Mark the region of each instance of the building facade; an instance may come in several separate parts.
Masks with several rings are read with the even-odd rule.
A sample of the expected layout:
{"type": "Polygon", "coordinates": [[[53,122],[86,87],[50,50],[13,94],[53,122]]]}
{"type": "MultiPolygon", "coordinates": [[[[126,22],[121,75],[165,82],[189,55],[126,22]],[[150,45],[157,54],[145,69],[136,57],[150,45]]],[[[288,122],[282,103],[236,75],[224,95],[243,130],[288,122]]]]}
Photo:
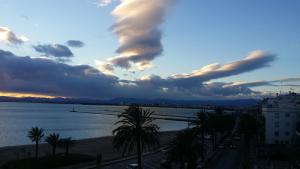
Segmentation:
{"type": "Polygon", "coordinates": [[[287,144],[291,143],[293,139],[296,135],[296,129],[297,125],[300,121],[300,95],[295,93],[290,92],[289,94],[282,95],[278,95],[277,97],[265,99],[262,105],[262,113],[265,118],[265,143],[270,144],[287,144]]]}

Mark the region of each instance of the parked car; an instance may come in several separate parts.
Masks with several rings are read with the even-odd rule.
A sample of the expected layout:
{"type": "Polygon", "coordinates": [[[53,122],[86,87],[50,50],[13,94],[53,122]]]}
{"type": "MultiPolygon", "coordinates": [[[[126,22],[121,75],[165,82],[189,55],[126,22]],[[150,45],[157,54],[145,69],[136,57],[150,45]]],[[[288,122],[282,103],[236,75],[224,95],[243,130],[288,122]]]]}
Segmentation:
{"type": "Polygon", "coordinates": [[[138,169],[138,164],[132,163],[134,164],[128,164],[126,168],[127,169],[138,169]]]}

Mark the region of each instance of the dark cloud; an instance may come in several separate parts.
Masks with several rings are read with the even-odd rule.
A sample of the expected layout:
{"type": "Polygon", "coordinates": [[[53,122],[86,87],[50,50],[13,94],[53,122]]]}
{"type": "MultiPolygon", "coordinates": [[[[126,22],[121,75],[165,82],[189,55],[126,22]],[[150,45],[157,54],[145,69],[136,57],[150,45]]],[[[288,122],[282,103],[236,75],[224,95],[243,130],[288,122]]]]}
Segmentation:
{"type": "Polygon", "coordinates": [[[66,43],[69,47],[80,48],[84,46],[86,44],[84,42],[77,40],[68,40],[66,43]]]}
{"type": "Polygon", "coordinates": [[[31,93],[38,94],[43,94],[57,96],[78,97],[101,98],[111,97],[113,94],[113,89],[117,82],[118,82],[116,77],[104,75],[96,69],[86,65],[72,66],[62,63],[55,62],[48,59],[33,58],[27,57],[19,57],[7,51],[0,50],[0,91],[9,92],[31,93]]]}
{"type": "Polygon", "coordinates": [[[50,56],[58,58],[68,58],[73,57],[73,53],[72,52],[67,46],[59,44],[46,44],[42,45],[34,45],[33,47],[36,51],[45,55],[46,56],[50,56]]]}
{"type": "Polygon", "coordinates": [[[126,43],[121,45],[117,50],[117,54],[118,53],[122,55],[122,53],[128,53],[132,52],[135,53],[129,56],[123,57],[116,57],[111,60],[111,62],[113,65],[128,69],[131,67],[131,62],[136,63],[140,63],[140,67],[142,68],[146,65],[148,64],[163,52],[163,48],[161,42],[160,43],[161,37],[161,32],[157,30],[153,30],[153,31],[148,33],[147,35],[136,37],[136,38],[126,42],[126,43]]]}
{"type": "Polygon", "coordinates": [[[190,74],[183,74],[172,76],[165,78],[155,75],[150,76],[135,80],[121,80],[117,77],[112,75],[107,75],[92,67],[87,65],[73,66],[67,64],[55,62],[48,59],[25,57],[16,56],[11,52],[0,50],[0,92],[14,92],[40,94],[55,96],[108,99],[118,97],[147,98],[188,99],[240,97],[244,97],[260,94],[246,86],[229,86],[233,83],[207,82],[207,81],[218,78],[234,75],[251,71],[267,66],[273,60],[274,56],[265,54],[257,56],[249,56],[244,59],[223,65],[215,66],[207,66],[190,74]],[[244,69],[240,66],[246,65],[244,69]]]}

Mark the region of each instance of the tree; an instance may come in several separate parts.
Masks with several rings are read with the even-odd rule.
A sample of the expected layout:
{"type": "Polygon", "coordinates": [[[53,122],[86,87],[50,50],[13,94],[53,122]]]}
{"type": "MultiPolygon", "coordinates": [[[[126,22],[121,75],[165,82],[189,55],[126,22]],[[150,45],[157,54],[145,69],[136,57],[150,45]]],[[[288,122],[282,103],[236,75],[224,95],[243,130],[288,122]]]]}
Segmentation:
{"type": "Polygon", "coordinates": [[[210,126],[208,122],[209,116],[209,114],[204,111],[200,111],[202,112],[197,113],[197,116],[196,121],[195,121],[191,124],[196,126],[194,128],[199,134],[200,132],[201,147],[202,145],[201,152],[201,159],[204,160],[205,158],[205,147],[204,147],[205,145],[204,140],[205,142],[205,137],[204,137],[207,132],[208,132],[209,126],[210,126]]]}
{"type": "Polygon", "coordinates": [[[238,127],[240,133],[243,134],[244,138],[244,139],[246,142],[246,144],[248,144],[250,143],[250,139],[258,133],[258,129],[259,125],[257,121],[254,116],[247,114],[241,115],[238,127]]]}
{"type": "Polygon", "coordinates": [[[67,157],[69,155],[69,151],[70,147],[74,145],[75,144],[74,139],[73,141],[71,137],[69,137],[67,138],[61,139],[60,141],[60,145],[65,148],[65,156],[67,157]]]}
{"type": "MultiPolygon", "coordinates": [[[[235,122],[235,118],[231,115],[226,115],[222,113],[223,111],[223,109],[219,108],[218,110],[214,110],[218,113],[207,113],[203,111],[198,113],[197,116],[196,121],[192,124],[196,126],[195,127],[200,133],[203,146],[204,146],[204,135],[206,134],[210,134],[212,137],[212,141],[213,149],[215,149],[216,145],[216,139],[217,133],[222,133],[231,131],[234,126],[235,122]]],[[[202,155],[204,160],[204,152],[202,155]]],[[[205,149],[203,147],[203,153],[205,149]]]]}
{"type": "Polygon", "coordinates": [[[221,106],[217,106],[214,110],[216,114],[222,115],[224,111],[224,110],[221,106]]]}
{"type": "Polygon", "coordinates": [[[60,137],[58,133],[53,133],[49,135],[48,135],[45,140],[46,142],[52,146],[52,156],[55,157],[56,153],[56,148],[60,141],[60,140],[59,136],[60,137]]]}
{"type": "Polygon", "coordinates": [[[186,163],[187,165],[187,169],[192,169],[196,168],[197,164],[197,161],[201,155],[201,154],[203,147],[202,143],[199,141],[198,134],[197,130],[195,128],[193,129],[187,129],[178,133],[176,137],[171,141],[170,146],[170,151],[168,151],[168,158],[169,160],[179,164],[180,165],[180,169],[184,169],[186,163]]]}
{"type": "Polygon", "coordinates": [[[143,109],[136,105],[131,105],[123,112],[118,116],[121,119],[117,122],[115,124],[120,126],[113,130],[113,135],[115,135],[113,142],[114,147],[118,150],[123,149],[123,154],[132,152],[136,146],[136,150],[138,158],[138,165],[139,169],[143,168],[142,167],[142,153],[143,149],[149,149],[159,145],[159,131],[158,133],[159,128],[157,125],[152,123],[155,119],[152,116],[154,112],[147,109],[143,109]]]}
{"type": "Polygon", "coordinates": [[[38,156],[39,148],[39,144],[41,140],[44,136],[44,130],[42,128],[36,127],[32,127],[30,131],[29,129],[28,136],[31,140],[33,142],[35,142],[35,157],[37,160],[38,156]]]}

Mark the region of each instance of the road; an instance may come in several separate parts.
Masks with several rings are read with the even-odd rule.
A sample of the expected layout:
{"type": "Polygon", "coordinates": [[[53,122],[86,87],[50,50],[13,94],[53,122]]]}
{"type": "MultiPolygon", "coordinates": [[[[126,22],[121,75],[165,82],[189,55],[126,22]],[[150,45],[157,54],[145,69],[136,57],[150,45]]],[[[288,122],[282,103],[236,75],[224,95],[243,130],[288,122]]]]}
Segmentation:
{"type": "MultiPolygon", "coordinates": [[[[160,151],[161,152],[159,152],[145,156],[143,158],[143,169],[163,169],[160,165],[161,161],[166,158],[165,157],[164,153],[160,151]]],[[[132,158],[134,159],[126,160],[112,164],[105,166],[104,166],[100,169],[125,169],[128,164],[137,163],[137,159],[136,158],[132,158]]]]}
{"type": "Polygon", "coordinates": [[[240,164],[241,158],[241,154],[239,150],[235,149],[234,150],[230,149],[223,149],[218,152],[218,154],[216,154],[215,158],[213,158],[209,165],[209,169],[238,169],[240,164]]]}
{"type": "MultiPolygon", "coordinates": [[[[210,163],[208,168],[211,169],[238,169],[239,167],[240,162],[241,158],[240,151],[236,149],[223,149],[218,152],[218,153],[213,159],[210,163]]],[[[163,152],[158,152],[147,156],[143,158],[143,169],[164,169],[164,168],[160,166],[161,161],[166,158],[163,152]]],[[[128,164],[137,163],[137,159],[135,157],[134,159],[126,160],[108,165],[104,166],[100,169],[125,169],[128,164]]]]}

